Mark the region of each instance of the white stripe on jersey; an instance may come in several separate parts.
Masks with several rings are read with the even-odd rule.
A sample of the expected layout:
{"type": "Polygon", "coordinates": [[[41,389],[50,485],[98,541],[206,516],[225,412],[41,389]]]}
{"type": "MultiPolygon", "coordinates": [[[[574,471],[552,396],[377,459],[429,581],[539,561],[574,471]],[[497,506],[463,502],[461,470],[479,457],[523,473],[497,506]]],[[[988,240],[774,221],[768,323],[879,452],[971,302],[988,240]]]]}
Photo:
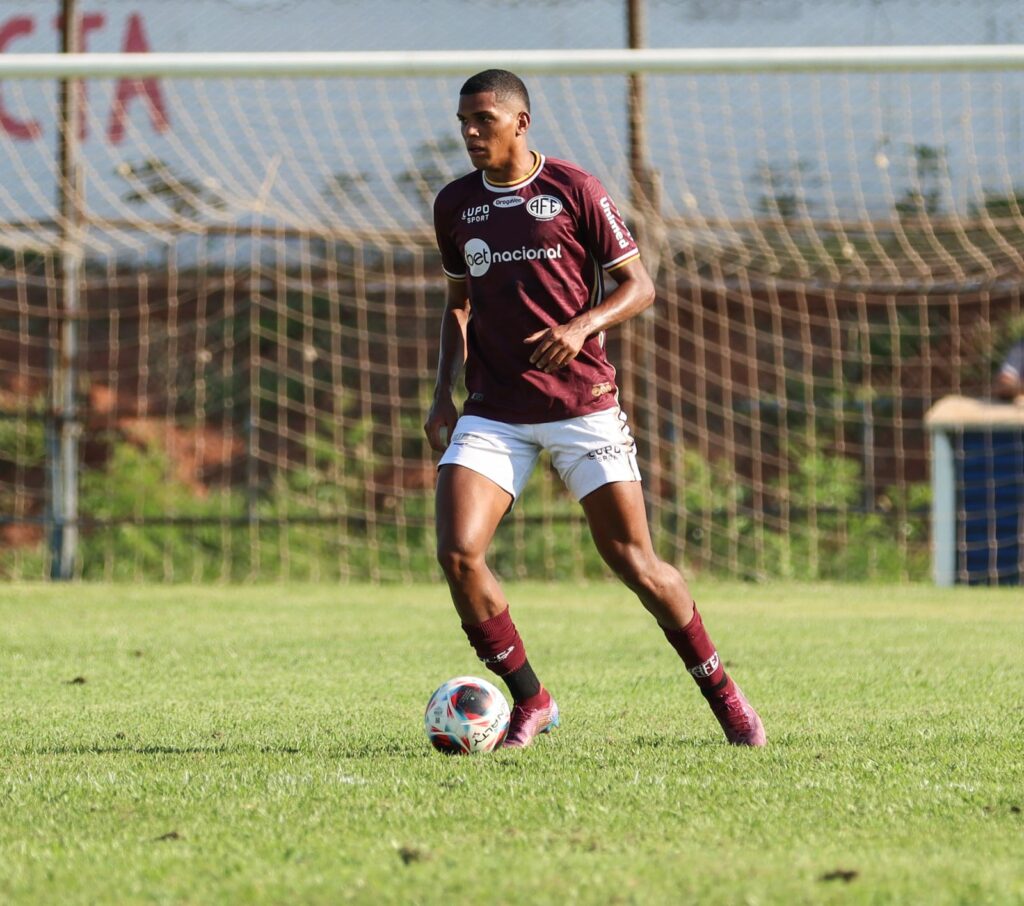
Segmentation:
{"type": "Polygon", "coordinates": [[[605,269],[605,271],[631,258],[639,256],[639,250],[635,248],[625,254],[601,266],[605,269]]]}

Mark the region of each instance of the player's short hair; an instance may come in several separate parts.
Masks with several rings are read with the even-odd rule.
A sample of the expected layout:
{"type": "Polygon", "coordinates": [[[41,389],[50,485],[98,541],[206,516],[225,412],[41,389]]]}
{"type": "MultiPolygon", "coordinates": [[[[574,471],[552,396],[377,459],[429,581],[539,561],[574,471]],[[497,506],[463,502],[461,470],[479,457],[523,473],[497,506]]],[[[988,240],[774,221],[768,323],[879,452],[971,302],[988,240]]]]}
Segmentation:
{"type": "Polygon", "coordinates": [[[506,70],[496,69],[488,69],[471,76],[463,85],[460,91],[460,95],[470,95],[488,92],[493,92],[499,102],[512,98],[519,101],[527,112],[531,111],[528,90],[522,80],[513,73],[506,70]]]}

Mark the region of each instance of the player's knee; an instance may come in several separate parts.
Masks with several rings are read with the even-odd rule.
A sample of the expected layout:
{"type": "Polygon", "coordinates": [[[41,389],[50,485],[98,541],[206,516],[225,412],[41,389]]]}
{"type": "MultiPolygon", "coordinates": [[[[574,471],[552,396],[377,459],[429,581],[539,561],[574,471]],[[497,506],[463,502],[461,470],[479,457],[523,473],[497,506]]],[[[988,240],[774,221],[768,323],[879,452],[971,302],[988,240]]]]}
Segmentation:
{"type": "Polygon", "coordinates": [[[641,594],[657,593],[661,585],[661,563],[653,553],[636,546],[618,546],[604,553],[604,560],[621,581],[634,591],[641,594]]]}
{"type": "Polygon", "coordinates": [[[439,544],[437,550],[437,560],[446,576],[449,580],[457,583],[479,570],[484,563],[483,555],[451,545],[439,544]]]}

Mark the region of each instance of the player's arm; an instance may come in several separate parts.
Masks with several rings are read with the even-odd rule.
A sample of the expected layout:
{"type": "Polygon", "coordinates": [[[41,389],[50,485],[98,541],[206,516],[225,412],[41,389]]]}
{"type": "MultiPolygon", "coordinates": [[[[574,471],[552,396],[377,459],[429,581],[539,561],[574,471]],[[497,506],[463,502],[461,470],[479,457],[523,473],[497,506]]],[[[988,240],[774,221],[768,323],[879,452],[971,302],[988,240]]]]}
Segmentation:
{"type": "Polygon", "coordinates": [[[655,292],[652,280],[639,256],[622,263],[611,272],[619,285],[600,305],[582,312],[565,324],[543,329],[527,337],[525,342],[537,344],[529,360],[540,370],[549,373],[567,364],[577,356],[588,338],[628,320],[648,308],[654,302],[655,292]]]}
{"type": "Polygon", "coordinates": [[[450,441],[459,414],[452,397],[466,361],[467,331],[471,308],[467,293],[466,279],[457,280],[449,277],[447,281],[447,298],[441,324],[439,357],[436,382],[433,399],[424,427],[431,448],[439,452],[444,452],[450,441]]]}

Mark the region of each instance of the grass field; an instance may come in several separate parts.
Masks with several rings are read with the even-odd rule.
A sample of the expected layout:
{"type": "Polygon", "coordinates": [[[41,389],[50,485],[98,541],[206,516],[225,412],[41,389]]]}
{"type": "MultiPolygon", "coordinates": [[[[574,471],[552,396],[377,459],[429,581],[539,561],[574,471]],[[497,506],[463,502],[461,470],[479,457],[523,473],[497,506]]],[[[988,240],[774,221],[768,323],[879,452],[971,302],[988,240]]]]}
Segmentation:
{"type": "Polygon", "coordinates": [[[480,673],[441,587],[267,587],[7,586],[0,590],[0,901],[7,903],[698,903],[1023,903],[1024,892],[1024,594],[1016,590],[937,590],[929,587],[697,585],[702,612],[726,662],[764,718],[770,746],[761,752],[731,749],[658,630],[625,590],[600,582],[584,586],[513,585],[508,588],[531,659],[563,707],[563,727],[525,751],[458,759],[434,754],[422,733],[422,710],[433,687],[453,674],[480,673]]]}

